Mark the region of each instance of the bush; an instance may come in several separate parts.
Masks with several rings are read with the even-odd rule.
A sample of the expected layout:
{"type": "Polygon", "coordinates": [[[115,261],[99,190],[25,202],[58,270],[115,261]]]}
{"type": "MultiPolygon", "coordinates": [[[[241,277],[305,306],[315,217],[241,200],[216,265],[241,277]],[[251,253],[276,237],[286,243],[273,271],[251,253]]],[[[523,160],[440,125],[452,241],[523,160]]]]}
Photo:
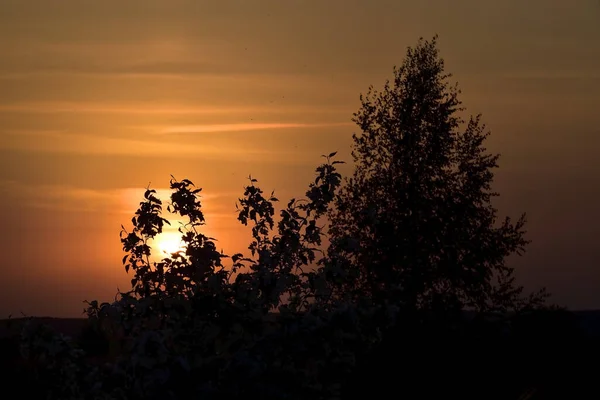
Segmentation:
{"type": "Polygon", "coordinates": [[[200,395],[210,398],[231,398],[250,395],[272,398],[338,397],[343,379],[352,371],[357,355],[379,341],[377,324],[367,322],[375,317],[375,310],[341,302],[330,295],[326,282],[327,266],[314,267],[323,258],[318,256],[323,232],[319,222],[340,183],[333,152],[316,171],[317,175],[303,200],[292,199],[282,211],[277,225],[273,219],[275,196],[266,198],[252,177],[238,206],[240,222],[252,225],[251,257],[233,254],[231,268],[225,268],[222,260],[229,257],[217,251],[213,239],[200,233],[204,221],[198,189],[188,180],[171,180],[172,193],[169,210],[188,219],[179,229],[186,248],[157,262],[151,260],[151,240],[161,233],[166,220],[161,216],[162,203],[149,188],[132,222],[134,230],[122,232],[125,271],[133,272],[131,291],[118,293],[118,299],[112,303],[87,302],[88,323],[77,344],[60,335],[53,335],[43,326],[37,326],[31,321],[24,327],[21,350],[24,357],[36,364],[33,368],[52,398],[71,399],[104,398],[127,399],[179,398],[185,395],[200,395]],[[90,363],[90,356],[104,356],[104,364],[90,363]]]}

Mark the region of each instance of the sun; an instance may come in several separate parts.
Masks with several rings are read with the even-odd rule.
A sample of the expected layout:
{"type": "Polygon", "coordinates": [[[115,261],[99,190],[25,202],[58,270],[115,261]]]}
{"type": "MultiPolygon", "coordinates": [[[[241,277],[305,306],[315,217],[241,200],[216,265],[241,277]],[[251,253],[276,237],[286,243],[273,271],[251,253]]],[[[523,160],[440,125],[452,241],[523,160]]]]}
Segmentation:
{"type": "Polygon", "coordinates": [[[161,256],[170,255],[173,253],[180,251],[185,251],[185,247],[181,237],[181,234],[177,232],[163,232],[155,237],[154,241],[155,245],[154,247],[156,248],[161,256]]]}

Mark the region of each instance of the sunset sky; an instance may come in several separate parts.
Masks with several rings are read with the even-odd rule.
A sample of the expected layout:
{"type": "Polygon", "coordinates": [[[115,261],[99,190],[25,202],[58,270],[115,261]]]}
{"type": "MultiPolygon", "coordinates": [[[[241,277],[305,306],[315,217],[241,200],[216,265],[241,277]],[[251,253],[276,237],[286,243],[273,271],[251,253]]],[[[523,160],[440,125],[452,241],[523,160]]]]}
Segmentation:
{"type": "Polygon", "coordinates": [[[128,289],[130,279],[121,265],[120,224],[128,224],[148,183],[164,198],[171,174],[180,179],[188,178],[203,188],[208,234],[217,237],[226,254],[244,250],[250,237],[236,220],[235,204],[250,173],[265,191],[275,190],[280,200],[302,195],[324,153],[338,150],[341,159],[350,160],[351,135],[359,129],[350,120],[359,105],[359,95],[372,84],[379,89],[404,57],[406,47],[438,33],[441,53],[463,92],[461,97],[470,114],[481,113],[492,134],[488,148],[502,154],[496,180],[501,213],[516,216],[525,210],[529,217],[528,238],[533,241],[526,256],[516,261],[521,281],[527,288],[549,287],[555,301],[575,309],[600,307],[600,156],[600,2],[593,0],[486,1],[482,0],[369,0],[251,0],[241,1],[161,0],[0,0],[0,220],[2,227],[0,246],[0,318],[22,311],[29,315],[80,316],[84,299],[112,300],[118,287],[128,289]]]}

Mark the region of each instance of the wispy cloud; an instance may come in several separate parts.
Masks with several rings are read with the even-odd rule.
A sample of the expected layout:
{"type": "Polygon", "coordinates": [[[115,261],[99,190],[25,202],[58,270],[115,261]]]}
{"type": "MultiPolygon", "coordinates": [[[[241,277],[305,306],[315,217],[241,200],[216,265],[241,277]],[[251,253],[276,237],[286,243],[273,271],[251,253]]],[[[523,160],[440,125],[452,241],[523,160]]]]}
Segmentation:
{"type": "Polygon", "coordinates": [[[264,155],[272,153],[263,149],[243,147],[236,147],[232,145],[226,147],[215,145],[197,143],[193,144],[174,141],[139,139],[111,137],[104,137],[86,134],[79,134],[54,131],[13,132],[9,131],[0,133],[1,140],[0,149],[60,153],[70,153],[94,155],[102,154],[147,156],[154,155],[202,156],[237,157],[241,155],[264,155]]]}
{"type": "MultiPolygon", "coordinates": [[[[138,207],[143,198],[145,188],[119,188],[102,190],[64,185],[39,185],[33,186],[15,181],[0,181],[0,194],[6,199],[11,199],[29,207],[72,212],[97,212],[132,215],[138,207]]],[[[207,217],[211,219],[223,217],[232,218],[234,209],[233,205],[230,201],[237,194],[228,192],[220,193],[201,193],[200,198],[207,217]]],[[[157,191],[156,196],[163,201],[165,217],[173,222],[178,220],[166,211],[166,205],[170,198],[172,190],[168,188],[153,188],[157,191]]]]}
{"type": "Polygon", "coordinates": [[[509,72],[504,72],[499,74],[500,78],[511,79],[544,80],[596,80],[600,79],[600,72],[597,70],[553,70],[549,69],[547,70],[529,70],[509,72]]]}
{"type": "Polygon", "coordinates": [[[165,114],[170,115],[193,114],[225,114],[239,112],[247,112],[264,111],[265,107],[221,107],[199,106],[168,105],[158,106],[145,103],[117,105],[106,103],[68,102],[53,101],[51,102],[36,102],[18,103],[0,104],[0,112],[47,113],[96,113],[119,114],[165,114]]]}
{"type": "Polygon", "coordinates": [[[289,105],[282,104],[247,106],[223,106],[217,107],[209,105],[195,105],[163,104],[159,105],[146,103],[126,103],[120,104],[113,102],[68,102],[60,101],[38,102],[0,103],[0,113],[39,113],[48,114],[63,113],[96,114],[166,115],[207,115],[216,114],[223,115],[260,113],[271,114],[302,114],[306,113],[317,114],[326,114],[348,112],[348,107],[335,105],[326,107],[291,104],[289,105]]]}
{"type": "Polygon", "coordinates": [[[318,72],[316,66],[309,70],[305,67],[301,70],[292,70],[285,68],[268,68],[264,66],[259,67],[251,64],[243,65],[239,63],[223,64],[200,62],[159,62],[108,66],[102,62],[95,64],[78,60],[67,62],[55,59],[52,63],[25,65],[3,66],[0,70],[1,76],[24,77],[56,75],[109,76],[116,77],[141,77],[164,78],[180,78],[189,79],[209,77],[227,77],[237,79],[246,79],[250,77],[259,78],[271,78],[275,76],[282,78],[296,78],[315,79],[309,74],[318,72]]]}
{"type": "Polygon", "coordinates": [[[221,124],[199,125],[193,125],[173,126],[166,128],[160,130],[160,133],[168,134],[173,133],[205,133],[228,132],[236,132],[262,130],[264,130],[298,128],[316,128],[325,127],[346,126],[353,125],[350,123],[240,123],[236,124],[221,124]]]}
{"type": "Polygon", "coordinates": [[[80,188],[63,185],[27,185],[23,183],[14,181],[0,181],[0,192],[3,197],[29,207],[77,212],[89,212],[102,210],[123,213],[126,211],[127,197],[119,190],[97,190],[86,188],[80,188]]]}

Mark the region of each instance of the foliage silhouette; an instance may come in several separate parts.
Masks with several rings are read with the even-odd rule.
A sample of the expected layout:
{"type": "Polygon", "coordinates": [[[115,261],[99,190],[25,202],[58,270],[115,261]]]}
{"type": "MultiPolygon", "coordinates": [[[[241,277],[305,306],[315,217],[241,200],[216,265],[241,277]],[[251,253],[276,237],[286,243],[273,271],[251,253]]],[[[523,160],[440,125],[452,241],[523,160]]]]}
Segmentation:
{"type": "Polygon", "coordinates": [[[436,35],[431,41],[420,40],[415,48],[409,48],[403,64],[394,70],[394,82],[387,81],[381,93],[370,87],[366,96],[361,96],[362,107],[353,116],[362,133],[354,136],[353,155],[356,166],[353,176],[347,180],[335,202],[335,208],[331,214],[331,243],[330,254],[333,261],[342,262],[349,278],[339,280],[337,292],[340,296],[350,296],[355,299],[368,297],[377,302],[394,302],[404,309],[439,311],[446,315],[452,311],[459,312],[466,308],[482,311],[505,311],[542,304],[546,296],[544,291],[525,297],[521,296],[523,288],[514,283],[513,269],[505,265],[505,258],[514,253],[521,254],[528,242],[524,237],[525,214],[514,223],[508,217],[500,223],[491,201],[497,194],[492,191],[493,169],[497,167],[498,155],[488,153],[484,145],[489,134],[479,116],[471,117],[465,124],[460,115],[464,110],[458,97],[459,89],[447,81],[452,76],[444,71],[444,61],[439,57],[436,35]]]}
{"type": "Polygon", "coordinates": [[[186,249],[153,262],[151,243],[168,222],[161,216],[163,204],[153,189],[147,189],[132,221],[133,229],[128,231],[122,226],[121,241],[126,255],[123,259],[124,269],[132,275],[131,290],[119,293],[113,303],[88,302],[86,311],[93,332],[88,331],[83,339],[90,350],[103,345],[102,338],[108,338],[108,353],[104,359],[108,364],[83,369],[86,359],[77,345],[60,336],[53,337],[34,325],[27,325],[23,331],[22,352],[25,358],[33,362],[52,398],[177,398],[191,394],[214,398],[234,398],[243,394],[274,398],[302,398],[326,393],[337,394],[343,376],[351,371],[356,349],[367,348],[378,338],[376,330],[361,326],[351,305],[329,309],[318,306],[325,303],[327,285],[321,272],[307,268],[316,260],[323,233],[319,221],[327,210],[341,181],[332,153],[325,157],[326,162],[317,168],[315,182],[310,184],[305,199],[293,199],[282,209],[277,225],[274,219],[273,193],[267,199],[252,177],[238,205],[238,218],[243,225],[252,224],[251,256],[232,255],[232,268],[226,269],[222,262],[226,255],[216,250],[215,241],[200,232],[204,222],[200,193],[190,180],[170,180],[172,193],[168,210],[188,219],[179,229],[186,249]]]}
{"type": "MultiPolygon", "coordinates": [[[[476,116],[463,127],[457,89],[448,86],[434,38],[409,49],[404,64],[395,71],[394,86],[386,85],[381,95],[371,91],[354,117],[364,134],[354,137],[355,174],[343,184],[334,153],[328,154],[302,199],[291,199],[276,218],[274,192],[267,197],[251,176],[237,205],[239,222],[252,228],[248,254],[225,255],[202,231],[205,224],[200,190],[189,180],[171,178],[168,210],[186,219],[179,228],[184,248],[157,261],[152,258],[152,242],[169,222],[162,216],[163,203],[149,187],[128,229],[122,226],[123,267],[132,277],[130,291],[118,292],[114,302],[87,301],[88,326],[77,342],[51,332],[29,320],[21,333],[21,353],[29,371],[34,371],[48,399],[176,399],[192,396],[214,399],[257,397],[268,399],[337,399],[384,387],[381,377],[396,385],[390,360],[407,369],[429,368],[431,380],[436,364],[443,376],[451,366],[433,362],[443,356],[460,357],[452,349],[459,337],[474,343],[503,337],[508,320],[492,323],[480,316],[483,312],[530,311],[542,305],[544,292],[524,297],[504,259],[525,246],[523,217],[513,224],[509,218],[497,226],[491,184],[498,156],[487,154],[482,146],[487,134],[476,116]],[[427,352],[429,365],[407,355],[410,348],[427,352]],[[331,245],[324,251],[321,240],[328,232],[331,245]],[[475,318],[465,318],[464,309],[475,309],[475,318]]],[[[408,393],[415,377],[405,373],[401,393],[408,393]]],[[[483,360],[474,358],[473,364],[479,368],[483,360]]]]}

